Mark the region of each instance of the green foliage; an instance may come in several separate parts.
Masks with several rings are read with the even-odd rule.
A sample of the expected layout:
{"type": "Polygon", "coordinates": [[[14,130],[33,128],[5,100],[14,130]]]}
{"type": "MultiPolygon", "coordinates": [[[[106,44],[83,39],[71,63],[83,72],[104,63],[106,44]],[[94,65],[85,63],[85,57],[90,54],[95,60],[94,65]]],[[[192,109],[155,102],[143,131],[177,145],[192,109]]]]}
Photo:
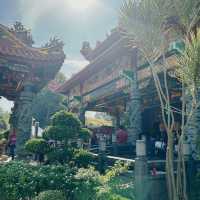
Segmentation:
{"type": "Polygon", "coordinates": [[[120,24],[123,36],[129,41],[131,47],[136,46],[141,50],[145,51],[146,55],[149,55],[149,57],[157,57],[160,51],[163,47],[164,42],[164,38],[161,32],[161,28],[165,19],[165,15],[163,16],[162,10],[162,6],[166,7],[165,5],[167,1],[162,1],[163,5],[156,5],[156,0],[145,0],[141,1],[132,0],[124,2],[121,8],[120,17],[120,24]]]}
{"type": "Polygon", "coordinates": [[[200,20],[199,9],[200,7],[199,0],[173,0],[175,1],[167,0],[145,0],[141,1],[133,0],[126,0],[123,4],[120,14],[120,29],[125,38],[128,40],[131,47],[137,46],[148,58],[154,59],[158,56],[163,54],[166,50],[170,42],[175,40],[180,39],[187,37],[189,32],[195,29],[200,20]]]}
{"type": "Polygon", "coordinates": [[[103,176],[102,177],[104,182],[107,182],[112,180],[112,178],[113,178],[120,175],[121,174],[127,171],[128,169],[129,164],[127,163],[123,164],[122,162],[116,162],[115,164],[111,169],[107,170],[105,175],[103,176]]]}
{"type": "Polygon", "coordinates": [[[178,67],[176,71],[177,75],[181,82],[183,82],[193,97],[197,94],[196,93],[200,86],[200,29],[195,37],[195,35],[193,35],[190,41],[186,41],[185,47],[185,51],[183,53],[178,59],[178,63],[179,63],[178,67]]]}
{"type": "Polygon", "coordinates": [[[31,198],[35,197],[38,194],[43,191],[50,190],[58,190],[63,192],[67,198],[71,199],[73,192],[72,192],[75,186],[73,184],[73,178],[74,170],[70,169],[66,166],[32,166],[23,162],[13,162],[0,166],[0,190],[1,200],[15,200],[31,198]]]}
{"type": "MultiPolygon", "coordinates": [[[[43,138],[46,140],[53,140],[55,141],[55,145],[51,147],[51,151],[48,154],[48,158],[50,163],[52,163],[59,162],[63,164],[65,162],[70,160],[72,156],[71,145],[69,144],[69,140],[77,137],[82,129],[81,128],[81,124],[80,120],[71,113],[64,111],[60,111],[53,115],[51,125],[46,128],[43,134],[43,138]]],[[[86,135],[87,129],[83,129],[83,130],[85,134],[84,137],[86,135]]]]}
{"type": "Polygon", "coordinates": [[[50,151],[50,148],[48,144],[44,139],[40,138],[35,138],[28,140],[25,145],[25,149],[30,152],[32,153],[45,154],[50,151]]]}
{"type": "Polygon", "coordinates": [[[76,117],[71,113],[64,111],[60,111],[53,115],[52,120],[52,125],[46,128],[44,132],[44,138],[47,139],[52,139],[58,141],[64,141],[66,145],[69,139],[75,138],[78,134],[80,130],[81,126],[81,123],[77,117],[76,117]]]}
{"type": "Polygon", "coordinates": [[[8,140],[9,135],[10,131],[8,130],[5,131],[0,133],[0,139],[4,139],[8,140]]]}
{"type": "Polygon", "coordinates": [[[67,107],[63,105],[63,101],[65,97],[59,94],[53,92],[45,88],[39,93],[37,95],[34,99],[32,105],[32,110],[33,116],[36,120],[40,122],[40,126],[43,128],[48,125],[53,114],[54,114],[57,112],[66,108],[67,107]]]}
{"type": "Polygon", "coordinates": [[[72,113],[71,113],[64,111],[59,111],[61,112],[57,112],[54,116],[53,114],[52,121],[52,125],[54,126],[58,126],[69,129],[69,130],[73,132],[72,134],[78,134],[76,133],[80,130],[81,124],[80,120],[72,113]]]}
{"type": "MultiPolygon", "coordinates": [[[[127,180],[120,183],[121,178],[116,180],[117,185],[114,190],[112,185],[110,181],[103,181],[102,177],[93,167],[87,168],[82,168],[78,169],[74,167],[70,168],[66,165],[55,165],[37,166],[33,166],[27,163],[23,162],[15,162],[17,161],[1,165],[0,166],[0,192],[1,200],[10,200],[29,199],[33,199],[38,200],[47,198],[51,199],[52,198],[52,189],[55,193],[54,199],[62,199],[60,195],[62,194],[62,197],[68,200],[106,200],[104,199],[113,200],[126,200],[125,196],[129,199],[134,199],[133,197],[129,198],[127,194],[121,194],[122,188],[127,188],[127,180]],[[59,198],[56,196],[57,194],[59,198]],[[47,191],[51,190],[50,192],[47,191]]],[[[111,179],[114,180],[114,177],[111,179]]]]}
{"type": "Polygon", "coordinates": [[[58,163],[64,164],[64,163],[68,162],[72,159],[73,153],[71,149],[66,147],[62,147],[64,148],[51,148],[51,152],[50,150],[47,155],[48,162],[52,164],[53,163],[57,164],[58,163]]]}
{"type": "Polygon", "coordinates": [[[63,192],[56,190],[49,190],[47,191],[42,192],[34,199],[37,200],[66,200],[65,196],[64,196],[63,192]]]}
{"type": "Polygon", "coordinates": [[[0,132],[2,132],[9,128],[9,118],[10,114],[8,112],[4,112],[1,107],[0,109],[0,132]]]}
{"type": "Polygon", "coordinates": [[[98,187],[100,187],[101,186],[100,175],[97,171],[93,170],[95,169],[91,167],[87,169],[81,168],[80,168],[75,176],[75,178],[76,190],[74,191],[75,199],[82,200],[91,200],[96,198],[96,195],[98,191],[98,187]]]}
{"type": "Polygon", "coordinates": [[[114,194],[113,193],[111,190],[105,189],[101,191],[97,194],[97,200],[106,200],[104,199],[109,200],[131,200],[127,198],[120,195],[114,194]]]}
{"type": "Polygon", "coordinates": [[[49,140],[62,141],[68,139],[68,135],[65,134],[67,133],[65,128],[57,126],[49,126],[44,130],[43,134],[43,138],[47,140],[49,140]]]}
{"type": "Polygon", "coordinates": [[[95,158],[94,157],[91,153],[86,150],[82,149],[77,149],[76,151],[75,149],[73,156],[73,160],[78,167],[88,167],[88,165],[90,165],[95,158]]]}
{"type": "Polygon", "coordinates": [[[127,178],[122,178],[123,182],[122,180],[121,182],[121,177],[118,176],[126,171],[128,166],[117,163],[112,169],[108,170],[106,174],[102,176],[96,171],[91,167],[86,169],[82,168],[78,170],[77,174],[75,176],[75,183],[77,187],[74,194],[75,194],[75,198],[79,200],[89,200],[93,199],[98,200],[131,200],[135,199],[134,196],[134,188],[132,183],[133,179],[132,175],[129,181],[127,178]]]}
{"type": "Polygon", "coordinates": [[[82,139],[84,142],[88,142],[92,135],[92,133],[89,129],[85,128],[81,128],[79,132],[79,133],[78,137],[82,139]]]}

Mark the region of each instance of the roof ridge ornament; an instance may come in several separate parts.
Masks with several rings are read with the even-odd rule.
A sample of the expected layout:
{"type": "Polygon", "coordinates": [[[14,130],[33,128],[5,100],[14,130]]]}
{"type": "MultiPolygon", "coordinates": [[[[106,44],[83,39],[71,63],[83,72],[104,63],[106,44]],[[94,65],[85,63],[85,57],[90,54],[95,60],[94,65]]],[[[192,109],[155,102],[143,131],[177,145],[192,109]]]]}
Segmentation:
{"type": "Polygon", "coordinates": [[[30,29],[26,29],[24,25],[21,22],[17,21],[16,21],[13,26],[13,27],[9,29],[9,32],[13,33],[17,38],[27,45],[32,47],[32,46],[34,43],[31,33],[31,30],[30,29]]]}
{"type": "Polygon", "coordinates": [[[56,36],[50,38],[49,42],[48,42],[42,47],[45,48],[52,49],[54,51],[59,51],[63,50],[64,44],[64,42],[56,36]]]}

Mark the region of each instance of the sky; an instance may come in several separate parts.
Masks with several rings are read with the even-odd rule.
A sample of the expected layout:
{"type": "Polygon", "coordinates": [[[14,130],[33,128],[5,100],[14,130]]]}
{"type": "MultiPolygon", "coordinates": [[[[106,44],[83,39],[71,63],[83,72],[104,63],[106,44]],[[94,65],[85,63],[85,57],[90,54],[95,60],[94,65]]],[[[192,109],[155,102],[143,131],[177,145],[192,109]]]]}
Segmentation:
{"type": "MultiPolygon", "coordinates": [[[[52,37],[56,36],[65,42],[64,50],[66,55],[66,59],[61,70],[65,75],[68,78],[79,71],[89,63],[81,56],[80,51],[83,41],[89,41],[92,47],[95,47],[96,41],[103,41],[112,29],[117,25],[118,17],[118,13],[123,0],[0,0],[0,23],[6,25],[11,26],[16,21],[21,21],[27,28],[31,29],[32,34],[35,42],[35,46],[39,46],[44,44],[52,37]]],[[[0,105],[5,110],[10,110],[11,104],[3,99],[4,100],[0,100],[0,105]]]]}

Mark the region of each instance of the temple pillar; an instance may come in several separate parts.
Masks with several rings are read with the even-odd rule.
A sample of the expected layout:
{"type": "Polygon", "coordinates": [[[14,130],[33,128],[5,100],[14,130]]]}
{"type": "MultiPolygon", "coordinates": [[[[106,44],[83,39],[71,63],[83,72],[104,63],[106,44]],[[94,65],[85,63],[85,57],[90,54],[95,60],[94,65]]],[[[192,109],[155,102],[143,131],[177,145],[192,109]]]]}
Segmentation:
{"type": "Polygon", "coordinates": [[[129,142],[131,142],[134,146],[136,145],[136,141],[139,137],[139,136],[142,132],[142,126],[141,107],[141,98],[140,94],[138,81],[137,66],[137,51],[135,48],[132,53],[131,59],[131,63],[133,72],[133,75],[131,83],[130,100],[128,107],[129,121],[130,126],[129,129],[129,142]]]}
{"type": "Polygon", "coordinates": [[[32,116],[32,109],[31,104],[34,97],[36,93],[35,89],[33,84],[29,83],[24,86],[24,90],[21,92],[19,97],[15,103],[15,110],[16,122],[17,138],[16,147],[16,151],[19,156],[23,156],[24,149],[24,145],[26,142],[31,136],[31,132],[32,116]]]}
{"type": "Polygon", "coordinates": [[[81,108],[79,112],[79,118],[82,123],[83,126],[85,126],[85,120],[86,120],[85,116],[86,110],[83,108],[81,108]]]}
{"type": "Polygon", "coordinates": [[[119,128],[121,124],[121,121],[120,112],[117,112],[116,115],[116,128],[119,128]]]}

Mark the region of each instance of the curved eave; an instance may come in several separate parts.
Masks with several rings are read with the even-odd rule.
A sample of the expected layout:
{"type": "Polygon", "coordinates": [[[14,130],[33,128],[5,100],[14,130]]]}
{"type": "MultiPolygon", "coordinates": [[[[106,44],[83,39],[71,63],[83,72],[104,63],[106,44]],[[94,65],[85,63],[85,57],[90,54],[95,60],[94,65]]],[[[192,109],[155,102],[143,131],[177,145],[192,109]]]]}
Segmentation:
{"type": "Polygon", "coordinates": [[[0,24],[0,57],[6,58],[8,60],[14,62],[21,63],[33,66],[34,64],[38,65],[38,63],[41,63],[42,65],[51,64],[59,65],[64,62],[65,57],[64,50],[60,49],[56,51],[52,48],[38,48],[30,47],[25,44],[17,38],[16,37],[15,35],[10,32],[9,32],[8,28],[0,24]]]}
{"type": "Polygon", "coordinates": [[[61,87],[59,87],[56,91],[60,93],[67,94],[71,88],[72,87],[77,84],[80,83],[85,82],[83,81],[88,79],[91,75],[104,67],[108,63],[109,63],[112,57],[119,53],[123,53],[128,51],[129,49],[126,45],[125,40],[122,38],[121,38],[112,45],[105,51],[101,54],[94,60],[82,70],[76,74],[70,79],[64,83],[61,87]]]}

